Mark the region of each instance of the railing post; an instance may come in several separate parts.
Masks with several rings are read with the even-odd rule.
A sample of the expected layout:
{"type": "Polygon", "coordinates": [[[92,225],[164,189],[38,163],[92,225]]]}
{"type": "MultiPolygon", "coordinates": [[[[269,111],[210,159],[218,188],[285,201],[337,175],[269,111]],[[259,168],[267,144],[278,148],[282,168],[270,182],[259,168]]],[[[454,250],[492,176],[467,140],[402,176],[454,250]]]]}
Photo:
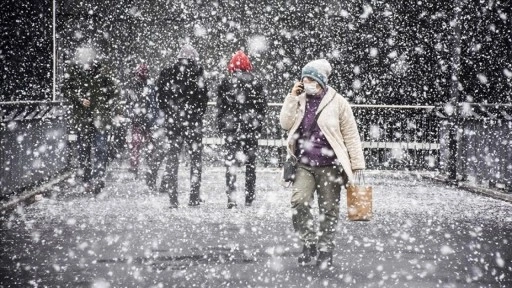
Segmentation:
{"type": "Polygon", "coordinates": [[[449,130],[449,139],[448,148],[449,152],[447,164],[448,173],[448,177],[450,181],[457,182],[457,175],[458,145],[458,141],[457,137],[459,127],[457,112],[454,112],[450,119],[449,130]]]}
{"type": "Polygon", "coordinates": [[[451,87],[450,91],[451,97],[449,105],[453,108],[452,112],[449,116],[449,139],[448,148],[449,152],[447,164],[448,179],[453,182],[457,182],[458,146],[458,132],[460,123],[459,118],[460,113],[459,108],[460,110],[459,102],[460,104],[459,81],[460,57],[461,49],[460,10],[460,5],[459,1],[454,1],[454,5],[453,9],[454,15],[454,21],[451,52],[452,59],[451,72],[451,87]]]}

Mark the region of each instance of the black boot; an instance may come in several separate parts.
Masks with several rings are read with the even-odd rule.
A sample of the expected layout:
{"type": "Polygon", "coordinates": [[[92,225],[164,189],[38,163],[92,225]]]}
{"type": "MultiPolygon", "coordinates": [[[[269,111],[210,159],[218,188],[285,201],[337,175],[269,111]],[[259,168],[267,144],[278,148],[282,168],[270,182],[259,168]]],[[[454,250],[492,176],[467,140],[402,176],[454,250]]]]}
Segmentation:
{"type": "Polygon", "coordinates": [[[315,243],[310,245],[305,245],[303,246],[303,250],[298,259],[298,261],[300,265],[304,265],[310,262],[312,259],[313,258],[317,256],[317,251],[315,243]]]}
{"type": "Polygon", "coordinates": [[[88,182],[87,182],[83,184],[84,188],[84,192],[87,194],[94,194],[94,185],[92,183],[88,182]]]}
{"type": "Polygon", "coordinates": [[[227,202],[227,208],[229,209],[236,208],[237,206],[237,204],[235,200],[232,196],[233,192],[234,194],[234,189],[229,189],[227,192],[228,201],[227,202]]]}
{"type": "Polygon", "coordinates": [[[146,172],[145,176],[145,180],[146,184],[152,192],[156,190],[156,179],[151,172],[146,172]]]}
{"type": "Polygon", "coordinates": [[[99,185],[95,185],[94,188],[93,193],[96,195],[100,194],[101,192],[102,187],[99,185]]]}
{"type": "Polygon", "coordinates": [[[179,207],[178,202],[177,200],[172,201],[171,199],[169,208],[172,209],[177,209],[179,207]]]}
{"type": "Polygon", "coordinates": [[[317,259],[316,266],[321,269],[326,269],[332,266],[333,259],[333,255],[332,251],[328,252],[320,251],[317,259]]]}
{"type": "Polygon", "coordinates": [[[138,167],[131,167],[127,169],[129,170],[128,171],[133,174],[134,174],[135,179],[138,179],[139,173],[138,167]]]}
{"type": "Polygon", "coordinates": [[[227,206],[228,209],[236,208],[237,206],[237,204],[235,200],[234,200],[230,197],[228,197],[228,201],[227,206]]]}
{"type": "Polygon", "coordinates": [[[95,195],[97,195],[101,193],[102,188],[106,187],[105,186],[105,184],[104,180],[95,180],[90,183],[90,191],[95,195]]]}
{"type": "Polygon", "coordinates": [[[179,207],[178,196],[176,191],[173,192],[175,193],[171,192],[169,193],[170,199],[170,208],[173,209],[177,209],[179,207]]]}
{"type": "Polygon", "coordinates": [[[252,206],[252,203],[254,199],[254,196],[250,197],[252,196],[246,196],[245,201],[245,206],[249,207],[252,206]]]}
{"type": "Polygon", "coordinates": [[[253,188],[248,189],[250,190],[246,190],[245,195],[245,206],[252,206],[252,202],[254,201],[255,197],[255,193],[253,188]]]}
{"type": "Polygon", "coordinates": [[[199,196],[190,196],[189,203],[188,201],[188,206],[193,207],[198,206],[203,202],[200,198],[199,196]]]}

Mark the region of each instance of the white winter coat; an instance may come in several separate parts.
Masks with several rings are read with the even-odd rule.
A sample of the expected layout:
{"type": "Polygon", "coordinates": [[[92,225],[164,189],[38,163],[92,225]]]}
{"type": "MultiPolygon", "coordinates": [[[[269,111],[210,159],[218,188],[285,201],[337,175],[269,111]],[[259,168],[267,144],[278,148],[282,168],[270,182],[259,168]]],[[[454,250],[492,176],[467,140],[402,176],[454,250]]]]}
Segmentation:
{"type": "MultiPolygon", "coordinates": [[[[335,152],[336,156],[347,176],[349,182],[353,182],[353,170],[365,169],[365,164],[362,147],[355,119],[348,101],[333,89],[332,87],[328,86],[328,90],[321,102],[318,108],[317,113],[325,106],[318,119],[318,126],[335,152]]],[[[280,114],[280,123],[283,129],[288,130],[287,145],[287,149],[288,155],[294,157],[295,146],[297,138],[293,136],[301,123],[305,113],[306,96],[303,92],[300,96],[295,96],[291,94],[287,95],[283,104],[280,114]]]]}

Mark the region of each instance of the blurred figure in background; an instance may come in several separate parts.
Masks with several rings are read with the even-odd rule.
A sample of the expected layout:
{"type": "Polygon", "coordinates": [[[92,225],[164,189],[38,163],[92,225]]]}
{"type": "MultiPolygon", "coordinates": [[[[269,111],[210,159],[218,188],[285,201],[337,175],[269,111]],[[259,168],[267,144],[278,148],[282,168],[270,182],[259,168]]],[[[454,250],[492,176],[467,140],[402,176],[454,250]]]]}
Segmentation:
{"type": "Polygon", "coordinates": [[[128,116],[131,121],[130,166],[130,170],[138,179],[141,150],[145,156],[150,156],[155,144],[152,140],[152,128],[156,128],[155,126],[158,116],[158,110],[156,98],[156,89],[149,77],[149,69],[147,65],[143,63],[137,66],[134,72],[134,80],[130,88],[127,92],[127,96],[128,116]],[[144,144],[149,144],[146,148],[144,144]]]}
{"type": "Polygon", "coordinates": [[[189,201],[188,206],[195,206],[200,205],[200,187],[202,171],[203,131],[203,116],[207,108],[208,92],[204,76],[204,68],[198,63],[199,54],[192,46],[187,44],[182,47],[177,57],[177,61],[171,66],[162,70],[157,81],[158,92],[157,96],[159,107],[165,115],[165,127],[170,146],[167,151],[167,155],[163,155],[158,160],[153,162],[151,170],[147,177],[149,186],[156,184],[157,171],[164,157],[167,156],[167,163],[160,187],[160,192],[168,192],[170,197],[170,208],[178,208],[178,171],[180,156],[183,144],[187,146],[188,154],[191,158],[190,171],[190,180],[191,184],[189,201]]]}
{"type": "Polygon", "coordinates": [[[223,79],[218,88],[217,94],[217,126],[223,137],[226,155],[225,161],[226,169],[226,179],[228,202],[227,206],[229,210],[237,205],[232,195],[236,190],[236,167],[245,164],[245,205],[250,206],[255,198],[256,168],[256,160],[258,145],[258,140],[261,136],[262,124],[266,114],[267,101],[264,92],[264,87],[251,71],[253,67],[247,55],[242,51],[237,51],[228,64],[229,76],[223,79]]]}
{"type": "Polygon", "coordinates": [[[123,158],[124,153],[127,146],[127,135],[129,120],[126,116],[126,108],[127,104],[126,97],[126,93],[122,92],[120,98],[116,112],[112,122],[113,127],[110,132],[109,140],[110,140],[108,148],[108,159],[111,163],[113,160],[123,158]]]}
{"type": "Polygon", "coordinates": [[[64,96],[72,106],[72,115],[71,122],[73,129],[77,132],[79,166],[86,192],[92,192],[98,194],[105,185],[104,179],[107,162],[107,133],[112,129],[112,119],[119,97],[119,91],[106,61],[98,56],[94,48],[88,47],[77,48],[74,61],[66,72],[62,90],[64,96]]]}

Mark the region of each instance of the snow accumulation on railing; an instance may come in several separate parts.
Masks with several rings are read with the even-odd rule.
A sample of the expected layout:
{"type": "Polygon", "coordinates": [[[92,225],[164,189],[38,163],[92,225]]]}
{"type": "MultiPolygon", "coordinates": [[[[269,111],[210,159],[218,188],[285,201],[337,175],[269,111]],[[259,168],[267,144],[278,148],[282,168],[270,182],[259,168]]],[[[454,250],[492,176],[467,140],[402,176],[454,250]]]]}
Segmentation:
{"type": "MultiPolygon", "coordinates": [[[[381,108],[404,109],[435,109],[437,106],[413,105],[388,105],[366,104],[350,104],[351,107],[368,108],[381,108]]],[[[70,103],[63,101],[5,101],[0,103],[0,107],[5,106],[13,106],[34,105],[59,105],[66,106],[70,103]]],[[[281,107],[284,103],[268,103],[267,105],[270,107],[281,107]]],[[[208,106],[216,106],[216,102],[208,102],[208,106]]],[[[492,107],[497,106],[489,104],[485,105],[482,104],[481,106],[487,106],[492,107]]],[[[499,104],[505,106],[512,106],[507,104],[499,104]]]]}
{"type": "MultiPolygon", "coordinates": [[[[440,146],[438,143],[432,143],[410,142],[384,142],[366,141],[362,141],[362,147],[368,149],[387,149],[418,150],[439,150],[440,146]]],[[[258,139],[258,145],[264,147],[286,147],[286,139],[258,139]]],[[[202,142],[205,145],[217,145],[219,146],[224,144],[224,139],[219,137],[205,137],[202,142]]],[[[76,135],[70,134],[68,138],[71,141],[76,141],[77,139],[76,135]]]]}
{"type": "MultiPolygon", "coordinates": [[[[362,144],[363,148],[372,149],[395,149],[418,150],[439,150],[439,144],[437,143],[406,142],[385,142],[367,141],[363,141],[362,144]]],[[[286,146],[286,139],[258,139],[258,145],[261,146],[277,147],[286,146]]],[[[203,138],[203,144],[208,145],[223,145],[225,141],[221,138],[217,137],[212,137],[208,138],[203,138]]]]}
{"type": "MultiPolygon", "coordinates": [[[[434,109],[437,107],[435,106],[428,106],[408,105],[384,105],[364,104],[350,104],[351,107],[370,108],[385,108],[406,109],[434,109]]],[[[284,104],[282,103],[268,103],[267,105],[270,107],[280,107],[284,104]]],[[[216,106],[216,102],[208,102],[209,107],[210,106],[216,106]]]]}
{"type": "Polygon", "coordinates": [[[5,101],[1,102],[0,100],[0,106],[9,105],[18,105],[37,104],[64,104],[64,105],[68,103],[61,101],[5,101]]]}
{"type": "MultiPolygon", "coordinates": [[[[433,150],[439,150],[437,122],[431,112],[437,107],[435,106],[395,105],[352,104],[359,125],[363,148],[370,149],[433,150]],[[405,113],[397,113],[397,110],[409,111],[405,113]],[[424,117],[430,114],[430,118],[424,117]]],[[[68,102],[56,101],[12,101],[10,102],[0,102],[0,121],[5,122],[23,120],[34,120],[43,118],[53,118],[65,113],[68,102]]],[[[259,140],[259,146],[266,147],[281,147],[286,146],[285,133],[280,129],[275,129],[271,127],[278,127],[278,112],[283,103],[268,103],[269,109],[266,126],[271,128],[259,140]]],[[[224,145],[223,140],[213,127],[207,127],[202,143],[206,145],[224,145]]],[[[210,110],[207,117],[211,120],[215,115],[214,111],[210,110]]],[[[68,141],[75,141],[76,136],[70,133],[68,141]]],[[[207,102],[211,108],[216,107],[216,102],[207,102]]]]}
{"type": "Polygon", "coordinates": [[[63,115],[65,111],[65,103],[60,101],[6,101],[4,102],[0,102],[0,122],[5,122],[27,120],[33,120],[45,118],[45,119],[56,118],[63,115]]]}

